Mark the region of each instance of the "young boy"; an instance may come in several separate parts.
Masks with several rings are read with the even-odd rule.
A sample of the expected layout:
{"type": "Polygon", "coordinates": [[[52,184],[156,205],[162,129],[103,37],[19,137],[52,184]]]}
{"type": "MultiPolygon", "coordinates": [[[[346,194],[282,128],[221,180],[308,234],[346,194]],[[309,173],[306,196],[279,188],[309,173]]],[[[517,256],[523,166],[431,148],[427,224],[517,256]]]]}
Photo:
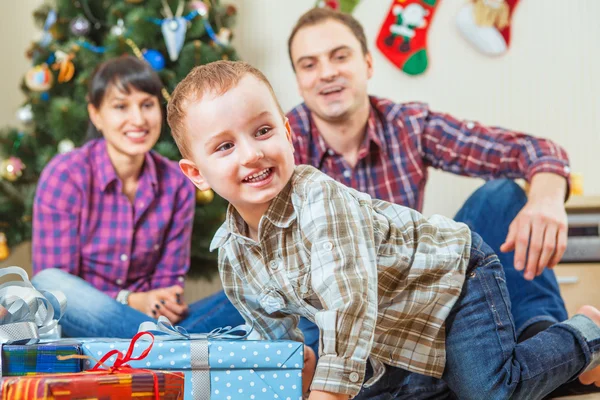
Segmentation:
{"type": "Polygon", "coordinates": [[[261,338],[304,340],[296,325],[301,315],[315,322],[320,330],[319,360],[312,381],[310,399],[428,398],[452,394],[461,399],[541,398],[557,386],[584,373],[587,383],[600,382],[600,312],[591,306],[582,307],[580,314],[517,345],[502,268],[491,249],[464,225],[436,215],[428,219],[410,209],[374,199],[338,183],[312,167],[294,165],[290,127],[265,76],[246,63],[221,61],[197,67],[178,85],[168,106],[168,121],[183,158],[179,163],[183,172],[201,191],[210,188],[230,202],[226,220],[210,246],[219,249],[219,269],[226,294],[248,322],[252,321],[261,338]],[[424,375],[443,379],[436,385],[419,385],[424,375]]]}

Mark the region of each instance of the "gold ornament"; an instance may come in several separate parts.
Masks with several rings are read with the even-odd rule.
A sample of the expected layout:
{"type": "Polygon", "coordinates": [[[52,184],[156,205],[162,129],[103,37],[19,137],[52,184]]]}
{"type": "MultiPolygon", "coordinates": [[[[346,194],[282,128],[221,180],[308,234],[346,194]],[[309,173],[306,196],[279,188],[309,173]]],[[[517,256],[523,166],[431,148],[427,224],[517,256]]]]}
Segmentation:
{"type": "Polygon", "coordinates": [[[25,166],[19,158],[15,157],[11,157],[4,160],[0,163],[0,177],[8,181],[13,182],[22,176],[23,170],[25,166]]]}
{"type": "Polygon", "coordinates": [[[75,66],[71,60],[75,57],[73,54],[67,54],[59,50],[55,52],[56,61],[52,67],[55,70],[59,70],[57,81],[61,83],[69,82],[73,77],[75,72],[75,66]]]}
{"type": "Polygon", "coordinates": [[[7,241],[6,235],[2,232],[0,232],[0,261],[4,261],[5,260],[9,257],[10,253],[8,246],[7,241]]]}
{"type": "Polygon", "coordinates": [[[196,202],[199,204],[204,205],[208,204],[212,202],[214,198],[214,192],[210,189],[202,191],[200,190],[196,190],[196,202]]]}

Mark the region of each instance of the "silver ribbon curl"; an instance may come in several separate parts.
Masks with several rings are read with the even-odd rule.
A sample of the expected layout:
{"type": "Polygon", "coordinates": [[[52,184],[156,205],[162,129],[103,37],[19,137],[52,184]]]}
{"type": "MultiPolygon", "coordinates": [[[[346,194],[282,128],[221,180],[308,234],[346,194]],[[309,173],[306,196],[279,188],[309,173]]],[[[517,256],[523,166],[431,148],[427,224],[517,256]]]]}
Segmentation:
{"type": "MultiPolygon", "coordinates": [[[[175,326],[165,316],[160,316],[156,323],[152,322],[144,322],[140,324],[138,332],[149,332],[153,334],[155,341],[190,340],[190,355],[192,388],[195,400],[210,400],[210,377],[209,354],[209,340],[245,340],[251,333],[254,327],[245,324],[234,327],[229,326],[221,328],[217,328],[206,334],[190,334],[183,327],[175,326]]],[[[139,340],[145,340],[143,337],[139,340]]]]}
{"type": "MultiPolygon", "coordinates": [[[[60,291],[39,291],[33,287],[29,280],[26,272],[20,267],[12,266],[0,269],[0,277],[8,275],[19,275],[23,281],[10,281],[0,285],[0,347],[5,344],[32,344],[38,342],[41,335],[47,334],[57,327],[58,321],[66,309],[66,296],[60,291]],[[55,311],[51,301],[59,305],[60,309],[55,311]]],[[[0,354],[0,377],[2,372],[2,363],[0,354]]]]}

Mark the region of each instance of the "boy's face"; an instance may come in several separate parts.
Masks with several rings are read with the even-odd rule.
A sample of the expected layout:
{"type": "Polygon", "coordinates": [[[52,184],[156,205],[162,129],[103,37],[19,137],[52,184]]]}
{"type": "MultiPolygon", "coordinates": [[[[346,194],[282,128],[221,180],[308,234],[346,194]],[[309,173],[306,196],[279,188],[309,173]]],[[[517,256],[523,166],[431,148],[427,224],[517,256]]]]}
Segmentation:
{"type": "Polygon", "coordinates": [[[190,104],[188,108],[185,123],[193,160],[180,160],[180,166],[185,175],[201,190],[212,189],[232,204],[242,216],[264,214],[271,201],[284,187],[290,179],[294,169],[294,161],[289,124],[282,116],[268,87],[252,75],[247,75],[241,79],[237,86],[231,89],[224,94],[216,96],[212,93],[205,93],[201,100],[190,104]]]}
{"type": "Polygon", "coordinates": [[[373,72],[372,58],[370,54],[363,54],[360,43],[349,28],[340,22],[333,20],[327,20],[318,24],[301,28],[296,34],[291,44],[291,55],[296,74],[296,78],[300,94],[303,98],[310,110],[323,120],[332,122],[345,121],[368,99],[367,84],[373,72]]]}

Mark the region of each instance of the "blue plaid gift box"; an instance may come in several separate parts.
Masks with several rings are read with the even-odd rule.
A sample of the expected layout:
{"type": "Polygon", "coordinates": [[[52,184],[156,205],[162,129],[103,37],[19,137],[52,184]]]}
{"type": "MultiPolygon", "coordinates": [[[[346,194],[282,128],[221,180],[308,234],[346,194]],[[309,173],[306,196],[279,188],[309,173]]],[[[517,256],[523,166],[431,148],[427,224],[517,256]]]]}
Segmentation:
{"type": "MultiPolygon", "coordinates": [[[[180,371],[185,373],[185,400],[228,400],[251,399],[262,400],[269,399],[292,400],[302,400],[303,343],[288,341],[266,341],[244,340],[245,336],[236,336],[230,333],[243,327],[238,327],[228,331],[221,330],[205,335],[188,335],[161,318],[158,324],[152,324],[155,329],[144,329],[142,324],[140,331],[146,330],[154,333],[155,341],[149,354],[142,360],[127,363],[134,368],[180,371]]],[[[109,351],[116,349],[125,353],[131,341],[123,339],[79,339],[82,343],[83,354],[99,359],[109,351]]],[[[84,370],[93,367],[94,361],[84,361],[84,370]]],[[[142,351],[141,345],[136,342],[134,356],[142,351]]],[[[114,359],[109,359],[108,366],[114,359]]]]}
{"type": "Polygon", "coordinates": [[[46,373],[74,373],[82,371],[81,360],[77,358],[59,360],[58,356],[82,355],[80,344],[58,343],[55,344],[12,345],[6,345],[2,346],[2,376],[18,376],[46,373]]]}

